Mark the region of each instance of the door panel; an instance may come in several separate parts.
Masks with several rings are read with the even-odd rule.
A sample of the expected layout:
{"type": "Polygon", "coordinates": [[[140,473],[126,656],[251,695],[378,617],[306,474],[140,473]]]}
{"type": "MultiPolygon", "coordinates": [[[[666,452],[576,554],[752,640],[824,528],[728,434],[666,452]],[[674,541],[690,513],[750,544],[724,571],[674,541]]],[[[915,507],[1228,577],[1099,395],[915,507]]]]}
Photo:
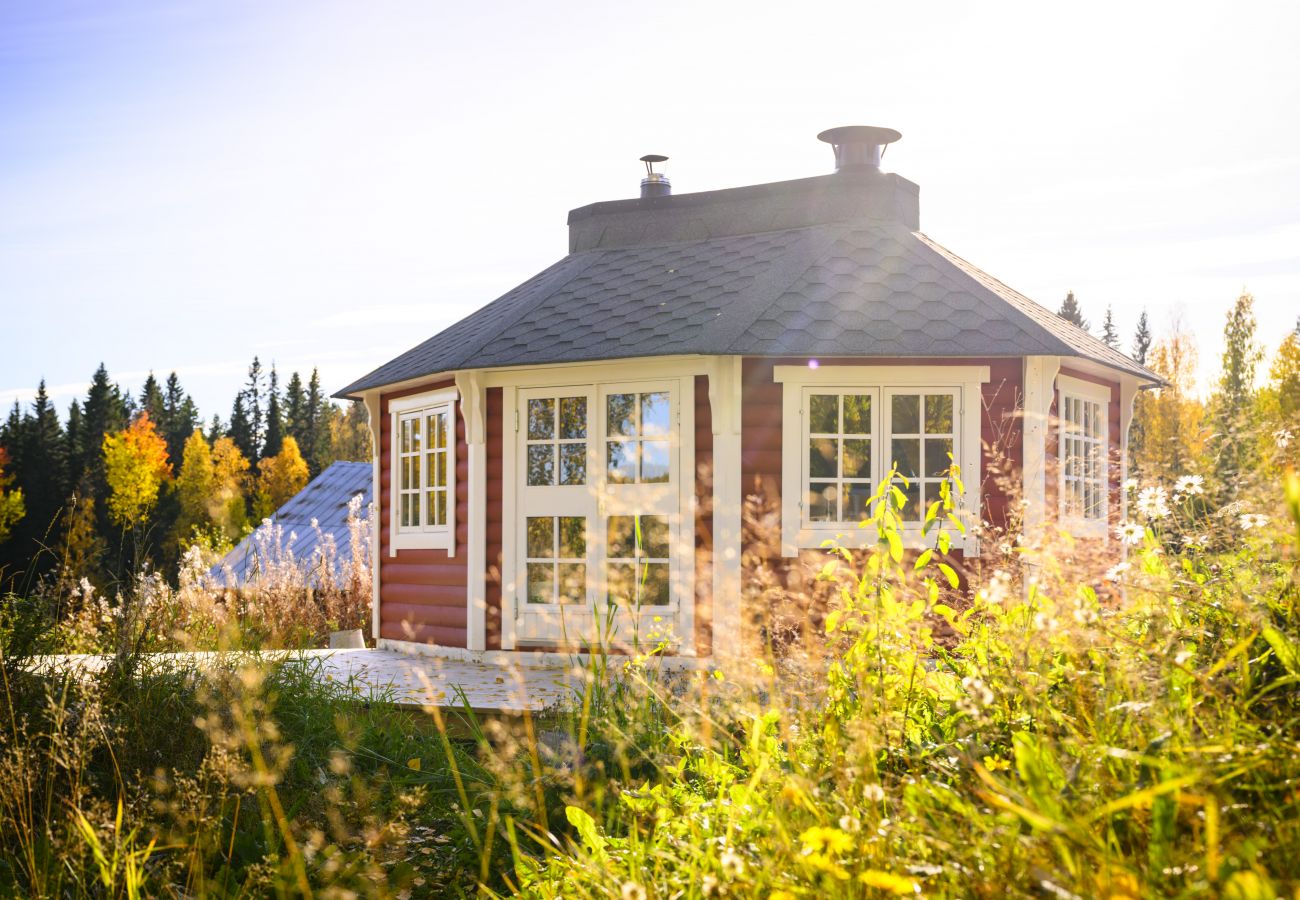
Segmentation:
{"type": "Polygon", "coordinates": [[[689,589],[682,555],[694,553],[690,530],[682,527],[681,501],[682,452],[678,381],[670,380],[519,390],[518,398],[515,474],[519,501],[515,529],[514,604],[516,642],[576,647],[598,643],[624,647],[658,643],[679,630],[681,599],[689,589]]]}

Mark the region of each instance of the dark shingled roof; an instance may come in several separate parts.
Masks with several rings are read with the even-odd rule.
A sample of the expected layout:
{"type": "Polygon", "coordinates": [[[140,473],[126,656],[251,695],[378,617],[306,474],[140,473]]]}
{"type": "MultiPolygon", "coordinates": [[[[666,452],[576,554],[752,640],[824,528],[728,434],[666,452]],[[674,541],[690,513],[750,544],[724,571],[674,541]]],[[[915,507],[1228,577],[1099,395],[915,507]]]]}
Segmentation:
{"type": "Polygon", "coordinates": [[[259,572],[265,572],[291,550],[294,559],[313,568],[320,564],[318,550],[327,553],[331,550],[336,579],[350,558],[352,550],[348,522],[348,505],[356,495],[362,495],[360,515],[365,516],[372,499],[372,463],[338,461],[328,467],[272,515],[272,526],[281,532],[282,542],[274,548],[274,532],[268,532],[265,524],[247,536],[210,569],[210,576],[223,586],[227,580],[226,568],[234,585],[242,585],[259,572]],[[263,552],[269,554],[271,559],[262,559],[263,552]],[[332,543],[332,548],[325,548],[322,543],[332,543]]]}
{"type": "Polygon", "coordinates": [[[347,387],[337,396],[353,396],[367,389],[455,370],[669,355],[980,357],[1055,355],[1086,358],[1153,382],[1159,379],[1136,362],[939,246],[917,229],[916,186],[894,175],[841,174],[699,194],[597,204],[570,213],[572,253],[510,292],[347,387]]]}

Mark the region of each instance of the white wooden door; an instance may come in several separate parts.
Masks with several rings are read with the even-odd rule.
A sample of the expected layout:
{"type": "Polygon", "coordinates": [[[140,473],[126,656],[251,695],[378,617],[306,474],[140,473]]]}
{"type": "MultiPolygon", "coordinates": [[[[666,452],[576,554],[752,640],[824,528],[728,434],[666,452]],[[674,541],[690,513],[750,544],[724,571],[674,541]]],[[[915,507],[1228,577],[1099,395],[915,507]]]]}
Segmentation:
{"type": "Polygon", "coordinates": [[[690,588],[693,530],[685,526],[682,505],[683,453],[680,379],[519,389],[515,461],[518,504],[514,527],[514,615],[516,643],[575,648],[600,644],[623,648],[677,645],[690,633],[683,631],[683,600],[690,588]]]}
{"type": "Polygon", "coordinates": [[[597,520],[596,442],[592,441],[594,398],[591,386],[541,388],[519,391],[517,454],[519,511],[515,522],[517,557],[516,635],[519,642],[577,644],[593,629],[595,593],[592,578],[597,563],[593,533],[597,520]]]}

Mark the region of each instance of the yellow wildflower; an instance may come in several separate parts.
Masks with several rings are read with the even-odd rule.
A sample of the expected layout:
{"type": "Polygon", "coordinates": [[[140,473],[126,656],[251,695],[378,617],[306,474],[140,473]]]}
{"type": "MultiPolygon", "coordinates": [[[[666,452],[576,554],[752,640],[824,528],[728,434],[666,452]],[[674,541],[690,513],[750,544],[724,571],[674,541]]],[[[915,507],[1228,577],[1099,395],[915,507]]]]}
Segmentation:
{"type": "Polygon", "coordinates": [[[898,895],[916,894],[920,892],[920,885],[908,878],[890,873],[877,870],[868,870],[858,875],[858,880],[865,885],[898,895]]]}
{"type": "Polygon", "coordinates": [[[852,837],[844,831],[838,828],[822,826],[814,826],[801,833],[800,840],[803,845],[803,851],[805,855],[824,853],[831,855],[836,855],[850,851],[853,847],[854,842],[852,837]]]}

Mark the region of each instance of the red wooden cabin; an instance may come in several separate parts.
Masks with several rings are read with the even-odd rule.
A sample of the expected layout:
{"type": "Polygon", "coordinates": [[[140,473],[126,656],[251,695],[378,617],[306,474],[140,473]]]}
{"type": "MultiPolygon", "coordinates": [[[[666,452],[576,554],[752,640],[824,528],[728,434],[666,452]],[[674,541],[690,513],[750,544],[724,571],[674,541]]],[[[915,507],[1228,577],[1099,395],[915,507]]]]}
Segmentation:
{"type": "Polygon", "coordinates": [[[520,286],[357,381],[337,395],[366,402],[377,452],[373,474],[378,505],[375,633],[382,647],[452,655],[536,654],[663,633],[679,657],[735,655],[741,648],[743,560],[761,557],[777,567],[816,553],[827,537],[855,539],[866,500],[894,463],[910,478],[908,538],[921,546],[919,519],[953,458],[963,469],[968,532],[955,543],[956,554],[974,561],[989,527],[1036,529],[1051,521],[1084,538],[1106,543],[1123,514],[1126,437],[1136,392],[1159,381],[1150,371],[946,250],[919,230],[918,185],[880,170],[881,150],[900,135],[888,129],[850,126],[820,134],[836,151],[834,174],[693,194],[671,194],[666,177],[650,172],[638,198],[591,204],[568,214],[570,254],[520,286]],[[749,495],[774,512],[771,552],[747,554],[741,507],[749,495]]]}

